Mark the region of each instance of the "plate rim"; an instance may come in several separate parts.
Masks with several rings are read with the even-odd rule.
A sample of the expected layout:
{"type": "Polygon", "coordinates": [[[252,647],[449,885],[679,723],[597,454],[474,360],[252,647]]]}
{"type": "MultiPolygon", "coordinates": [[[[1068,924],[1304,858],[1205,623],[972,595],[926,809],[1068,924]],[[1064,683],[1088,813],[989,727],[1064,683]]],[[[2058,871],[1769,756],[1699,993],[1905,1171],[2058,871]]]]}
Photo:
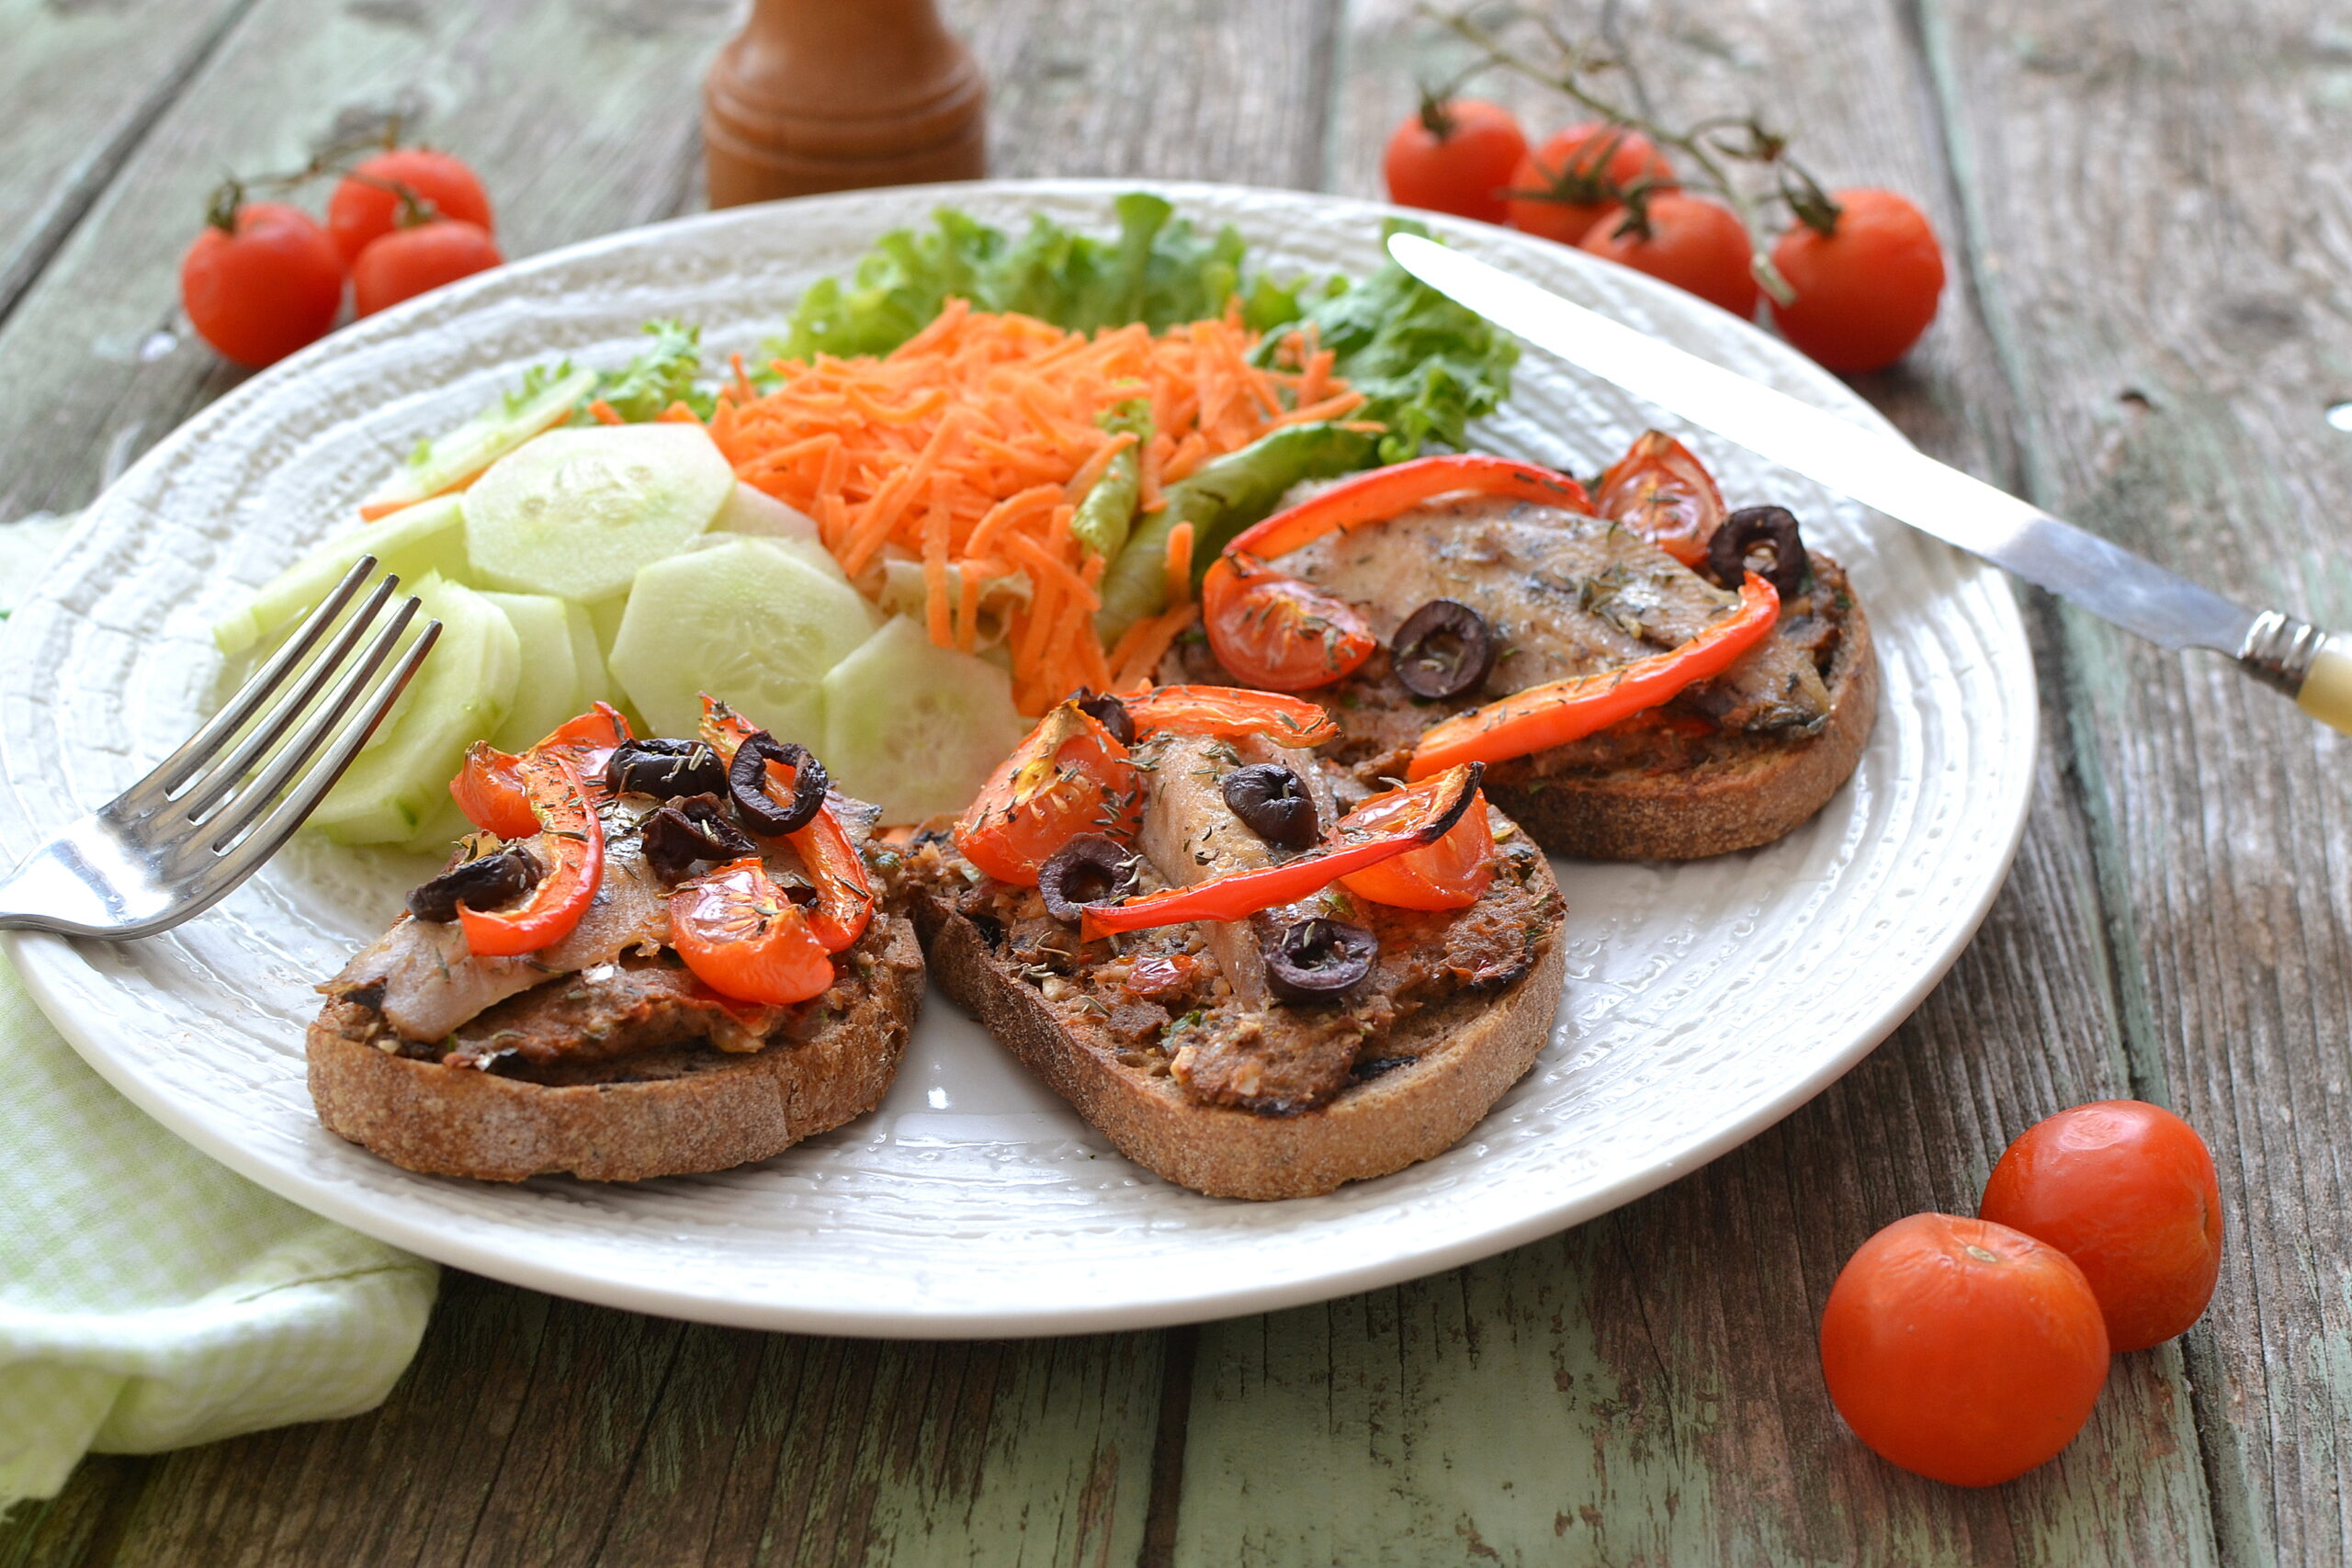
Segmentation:
{"type": "MultiPolygon", "coordinates": [[[[76,970],[111,985],[66,939],[28,931],[0,931],[0,944],[42,1011],[84,1060],[148,1115],[220,1163],[306,1210],[449,1266],[577,1301],[716,1325],[869,1338],[981,1338],[1149,1329],[1299,1306],[1442,1272],[1582,1224],[1693,1172],[1792,1114],[1866,1058],[1921,1004],[1971,943],[2007,881],[2029,819],[2036,769],[2017,768],[2005,800],[2006,835],[1969,899],[1905,986],[1889,994],[1844,1046],[1702,1135],[1671,1143],[1662,1156],[1556,1204],[1539,1205],[1430,1244],[1392,1249],[1369,1261],[1265,1283],[1183,1292],[1181,1278],[1148,1302],[1073,1306],[1057,1302],[1027,1311],[871,1310],[778,1303],[673,1282],[651,1287],[621,1273],[579,1271],[494,1250],[498,1234],[368,1207],[364,1195],[314,1181],[209,1128],[113,1054],[74,1011],[64,980],[76,970]]],[[[893,189],[893,198],[952,203],[960,194],[1102,196],[1148,190],[1182,207],[1187,196],[1241,197],[1359,213],[1368,221],[1405,216],[1441,231],[1535,243],[1510,230],[1329,193],[1213,182],[1102,178],[987,179],[893,189]]],[[[877,193],[850,191],[707,211],[599,235],[449,286],[369,319],[370,335],[399,330],[409,316],[444,309],[521,274],[554,269],[604,252],[817,203],[845,204],[877,193]]],[[[59,559],[95,525],[105,499],[317,363],[356,345],[345,328],[256,375],[174,428],[96,497],[59,548],[59,559]]],[[[2022,752],[2038,752],[2041,718],[2032,650],[2014,592],[1986,595],[1998,677],[2017,689],[2030,726],[2022,752]]],[[[1723,312],[1724,321],[1816,377],[1852,390],[1761,328],[1723,312]]],[[[1613,268],[1610,280],[1681,311],[1692,302],[1670,286],[1613,268]]],[[[1954,559],[1966,584],[2000,577],[1997,568],[1930,540],[1954,559]]],[[[1873,424],[1901,435],[1883,415],[1856,399],[1873,424]]],[[[1577,255],[1578,268],[1605,265],[1577,255]]]]}

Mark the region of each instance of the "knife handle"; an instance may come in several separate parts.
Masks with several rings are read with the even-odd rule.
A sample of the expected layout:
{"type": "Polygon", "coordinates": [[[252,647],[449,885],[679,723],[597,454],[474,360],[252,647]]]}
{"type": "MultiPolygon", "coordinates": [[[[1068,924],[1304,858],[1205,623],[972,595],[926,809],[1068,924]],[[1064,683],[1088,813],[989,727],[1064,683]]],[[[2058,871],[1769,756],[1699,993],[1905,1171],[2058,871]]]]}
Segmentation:
{"type": "Polygon", "coordinates": [[[2299,706],[2306,713],[2343,733],[2352,734],[2352,641],[2337,636],[2323,643],[2312,659],[2295,698],[2299,706]]]}

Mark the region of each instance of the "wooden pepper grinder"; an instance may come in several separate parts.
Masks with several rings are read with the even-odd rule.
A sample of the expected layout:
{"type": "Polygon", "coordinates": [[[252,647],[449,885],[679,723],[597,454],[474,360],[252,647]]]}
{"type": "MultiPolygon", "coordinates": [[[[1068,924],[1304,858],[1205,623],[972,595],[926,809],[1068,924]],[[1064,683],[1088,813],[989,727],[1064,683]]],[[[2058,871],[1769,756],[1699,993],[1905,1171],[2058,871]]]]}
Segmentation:
{"type": "Polygon", "coordinates": [[[831,190],[978,177],[985,174],[985,84],[967,48],[942,26],[933,0],[756,0],[747,26],[724,49],[706,79],[704,123],[709,204],[715,208],[831,190]]]}

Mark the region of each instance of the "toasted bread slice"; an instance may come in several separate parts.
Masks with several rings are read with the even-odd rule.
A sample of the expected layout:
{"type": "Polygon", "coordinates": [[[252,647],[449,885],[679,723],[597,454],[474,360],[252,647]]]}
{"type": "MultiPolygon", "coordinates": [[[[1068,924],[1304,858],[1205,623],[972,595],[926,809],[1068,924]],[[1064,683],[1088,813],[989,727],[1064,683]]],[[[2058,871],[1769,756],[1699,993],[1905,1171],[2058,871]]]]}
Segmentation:
{"type": "Polygon", "coordinates": [[[1865,615],[1833,562],[1815,555],[1816,582],[1825,593],[1823,615],[1836,633],[1824,649],[1830,717],[1820,730],[1804,738],[1709,732],[1698,745],[1669,751],[1670,740],[1653,740],[1648,755],[1599,757],[1566,747],[1495,766],[1487,773],[1488,792],[1549,849],[1561,853],[1600,860],[1690,860],[1760,846],[1779,840],[1815,816],[1851,775],[1872,732],[1879,702],[1879,671],[1865,615]]]}
{"type": "MultiPolygon", "coordinates": [[[[1325,1000],[1286,1004],[1272,995],[1257,922],[1199,922],[1090,941],[1049,914],[1038,891],[991,881],[964,859],[944,831],[919,836],[901,874],[935,978],[1001,1043],[1139,1165],[1207,1195],[1266,1200],[1316,1195],[1433,1156],[1457,1142],[1529,1068],[1548,1038],[1564,985],[1563,903],[1546,860],[1522,831],[1489,807],[1487,820],[1496,842],[1494,876],[1476,902],[1463,910],[1416,911],[1373,904],[1335,886],[1261,919],[1336,919],[1373,939],[1371,964],[1354,985],[1325,1000]]],[[[1211,875],[1265,863],[1265,848],[1224,809],[1216,772],[1250,755],[1283,757],[1298,770],[1325,772],[1303,752],[1184,739],[1144,750],[1153,774],[1137,872],[1149,885],[1182,881],[1171,857],[1211,875]]],[[[1327,779],[1310,786],[1329,801],[1327,779]]]]}
{"type": "MultiPolygon", "coordinates": [[[[505,1182],[557,1172],[598,1181],[624,1181],[722,1169],[764,1158],[876,1108],[894,1077],[922,995],[924,967],[914,928],[903,915],[877,915],[864,939],[842,957],[841,996],[807,1029],[751,1052],[719,1050],[706,1039],[679,1042],[609,1059],[484,1068],[405,1054],[375,1009],[348,996],[331,999],[308,1032],[309,1082],[321,1120],[331,1131],[407,1169],[505,1182]]],[[[530,1004],[526,992],[508,1006],[530,1004]]],[[[547,982],[559,988],[575,976],[547,982]]]]}

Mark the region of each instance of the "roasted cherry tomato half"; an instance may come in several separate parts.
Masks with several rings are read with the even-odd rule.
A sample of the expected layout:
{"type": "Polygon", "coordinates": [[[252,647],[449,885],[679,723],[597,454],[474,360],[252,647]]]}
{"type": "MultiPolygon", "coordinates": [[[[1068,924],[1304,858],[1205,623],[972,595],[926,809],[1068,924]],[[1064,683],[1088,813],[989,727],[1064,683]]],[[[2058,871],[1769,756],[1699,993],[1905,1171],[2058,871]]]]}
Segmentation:
{"type": "MultiPolygon", "coordinates": [[[[1340,878],[1341,885],[1351,892],[1375,903],[1422,910],[1459,909],[1476,903],[1493,882],[1495,854],[1487,805],[1481,793],[1474,795],[1459,822],[1437,841],[1340,878]]],[[[1376,833],[1411,807],[1402,792],[1393,791],[1367,802],[1342,821],[1340,829],[1360,829],[1376,833]]]]}
{"type": "Polygon", "coordinates": [[[769,876],[759,858],[745,858],[718,867],[676,889],[669,897],[673,946],[697,977],[723,995],[742,1001],[784,1007],[822,995],[834,980],[832,962],[804,913],[769,876]]]}
{"type": "Polygon", "coordinates": [[[1866,1444],[1898,1466],[1951,1484],[1981,1486],[2005,1482],[2056,1456],[2086,1423],[2109,1373],[2109,1342],[2097,1299],[2081,1270],[2059,1249],[2001,1224],[1927,1213],[1896,1222],[1873,1235],[1850,1258],[1829,1293],[1819,1334],[1827,1390],[1841,1416],[1866,1444]]]}
{"type": "Polygon", "coordinates": [[[1100,722],[1067,700],[1049,711],[1020,746],[996,771],[955,826],[955,840],[966,858],[989,876],[1011,885],[1035,886],[1043,864],[1073,839],[1091,832],[1129,839],[1139,828],[1144,783],[1126,749],[1100,722]]]}
{"type": "Polygon", "coordinates": [[[1361,667],[1378,645],[1365,619],[1353,606],[1248,554],[1228,554],[1213,565],[1204,584],[1202,604],[1208,641],[1219,662],[1239,681],[1282,692],[1306,691],[1339,681],[1361,667]]]}
{"type": "Polygon", "coordinates": [[[1643,433],[1602,476],[1596,497],[1596,513],[1647,538],[1687,565],[1696,566],[1706,559],[1708,542],[1726,514],[1725,504],[1713,477],[1694,455],[1673,437],[1655,430],[1643,433]]]}
{"type": "Polygon", "coordinates": [[[2115,1351],[2152,1347],[2182,1333],[2201,1315],[2212,1294],[2222,1258],[2222,1220],[2216,1170],[2206,1143],[2188,1122],[2163,1108],[2132,1100],[2082,1105],[2043,1120],[2013,1142],[1991,1172],[1980,1207],[1981,1218],[2022,1231],[2065,1252],[2083,1271],[2099,1303],[2115,1351]]]}

